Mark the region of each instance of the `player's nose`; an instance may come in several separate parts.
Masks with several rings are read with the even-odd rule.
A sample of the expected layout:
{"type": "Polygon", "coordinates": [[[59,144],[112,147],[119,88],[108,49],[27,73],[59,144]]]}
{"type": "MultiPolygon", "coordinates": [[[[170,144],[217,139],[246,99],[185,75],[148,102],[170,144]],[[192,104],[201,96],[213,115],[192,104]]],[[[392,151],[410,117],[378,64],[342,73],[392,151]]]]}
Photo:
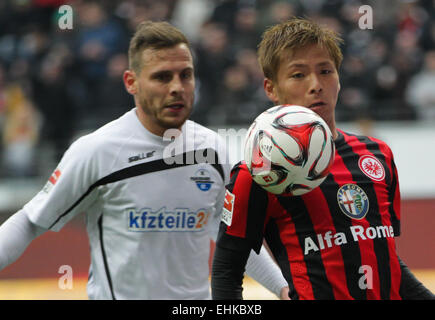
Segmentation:
{"type": "Polygon", "coordinates": [[[323,90],[321,81],[317,75],[311,75],[309,81],[310,81],[309,86],[309,93],[312,94],[317,94],[321,92],[323,90]]]}
{"type": "Polygon", "coordinates": [[[184,92],[184,88],[182,80],[178,76],[173,78],[170,84],[170,91],[171,95],[177,95],[183,92],[184,92]]]}

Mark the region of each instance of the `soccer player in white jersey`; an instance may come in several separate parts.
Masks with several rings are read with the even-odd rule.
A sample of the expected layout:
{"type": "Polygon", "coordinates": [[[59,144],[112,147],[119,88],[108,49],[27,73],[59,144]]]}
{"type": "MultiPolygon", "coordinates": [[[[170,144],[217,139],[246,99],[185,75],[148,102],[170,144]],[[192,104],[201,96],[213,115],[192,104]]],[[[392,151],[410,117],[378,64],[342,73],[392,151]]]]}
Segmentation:
{"type": "MultiPolygon", "coordinates": [[[[129,54],[129,70],[125,71],[123,79],[128,92],[134,96],[135,108],[94,132],[75,141],[66,152],[45,187],[20,210],[9,218],[0,228],[0,270],[18,258],[32,240],[48,230],[58,231],[78,213],[85,212],[91,251],[91,263],[87,289],[89,299],[210,299],[209,270],[210,240],[216,237],[224,200],[225,185],[229,179],[229,168],[225,147],[216,133],[189,120],[194,98],[194,67],[188,41],[180,31],[166,22],[145,22],[140,24],[130,43],[129,54]]],[[[278,268],[264,249],[260,255],[252,254],[247,266],[247,273],[281,298],[288,298],[288,287],[278,268]]]]}

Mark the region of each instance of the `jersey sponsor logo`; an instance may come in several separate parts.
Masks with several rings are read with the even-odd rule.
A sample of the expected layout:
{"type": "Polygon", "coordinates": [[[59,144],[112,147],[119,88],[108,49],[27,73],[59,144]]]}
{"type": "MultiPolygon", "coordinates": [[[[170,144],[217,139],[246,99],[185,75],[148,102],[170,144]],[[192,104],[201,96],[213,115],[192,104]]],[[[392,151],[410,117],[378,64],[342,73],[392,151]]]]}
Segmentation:
{"type": "Polygon", "coordinates": [[[129,163],[141,160],[152,157],[154,155],[155,151],[154,149],[153,151],[152,151],[145,153],[141,153],[135,156],[129,157],[128,160],[129,163]]]}
{"type": "Polygon", "coordinates": [[[209,191],[211,187],[214,182],[214,181],[211,180],[210,173],[205,169],[201,169],[197,171],[193,177],[190,177],[191,180],[194,181],[199,190],[204,191],[209,191]]]}
{"type": "Polygon", "coordinates": [[[361,171],[368,177],[375,181],[382,181],[385,177],[385,172],[384,168],[382,164],[376,157],[369,155],[363,155],[365,156],[361,156],[358,162],[358,165],[361,171]]]}
{"type": "Polygon", "coordinates": [[[133,209],[126,211],[127,223],[127,230],[135,232],[194,232],[203,230],[207,224],[210,213],[204,209],[201,209],[195,212],[190,211],[186,208],[177,208],[172,211],[166,211],[166,207],[162,207],[161,209],[154,211],[150,208],[145,208],[138,211],[133,209]]]}
{"type": "Polygon", "coordinates": [[[339,232],[333,233],[332,231],[328,231],[325,233],[319,233],[312,237],[306,237],[304,240],[304,255],[310,254],[311,252],[315,252],[333,247],[334,246],[340,246],[348,243],[348,237],[350,234],[350,239],[356,242],[367,240],[372,240],[378,238],[394,238],[394,230],[392,226],[372,226],[365,228],[360,225],[354,225],[349,228],[350,233],[339,232]]]}
{"type": "Polygon", "coordinates": [[[231,226],[235,199],[235,195],[230,192],[231,191],[226,190],[224,201],[224,207],[223,205],[222,215],[221,219],[226,225],[231,226]]]}
{"type": "Polygon", "coordinates": [[[50,191],[57,182],[59,179],[61,175],[61,171],[58,169],[56,169],[52,174],[48,180],[46,184],[43,188],[42,190],[47,193],[50,191]]]}
{"type": "Polygon", "coordinates": [[[337,194],[337,198],[339,206],[342,212],[347,216],[353,219],[363,219],[368,212],[369,208],[369,201],[367,196],[363,189],[357,185],[353,184],[346,184],[339,188],[337,194]]]}

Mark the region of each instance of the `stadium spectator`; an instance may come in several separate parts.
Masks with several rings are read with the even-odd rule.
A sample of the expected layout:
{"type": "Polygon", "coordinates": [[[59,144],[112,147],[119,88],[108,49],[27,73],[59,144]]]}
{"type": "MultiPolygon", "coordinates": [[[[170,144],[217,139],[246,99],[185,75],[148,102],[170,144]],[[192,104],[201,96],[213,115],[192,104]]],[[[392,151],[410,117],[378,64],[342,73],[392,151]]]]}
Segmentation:
{"type": "Polygon", "coordinates": [[[415,107],[419,119],[430,120],[435,120],[435,54],[435,50],[427,52],[425,55],[424,66],[422,70],[411,78],[407,89],[406,96],[408,103],[415,107]]]}
{"type": "Polygon", "coordinates": [[[224,89],[219,99],[220,104],[218,106],[217,110],[220,110],[220,114],[224,115],[224,120],[221,125],[237,125],[241,123],[249,123],[253,121],[258,114],[258,112],[255,107],[256,105],[254,98],[254,91],[247,72],[242,66],[236,64],[226,69],[223,78],[223,83],[224,89]]]}
{"type": "Polygon", "coordinates": [[[2,163],[3,167],[1,174],[13,178],[33,176],[37,175],[37,166],[35,165],[36,155],[36,147],[39,135],[40,124],[38,112],[29,98],[23,85],[20,81],[8,81],[8,84],[4,83],[2,70],[0,67],[0,111],[2,143],[3,159],[2,163]]]}
{"type": "Polygon", "coordinates": [[[41,114],[43,121],[41,136],[44,140],[46,139],[52,143],[55,160],[58,161],[70,143],[78,124],[77,124],[80,114],[73,104],[74,100],[72,97],[73,93],[69,91],[71,78],[69,78],[63,62],[60,58],[60,54],[51,54],[44,57],[39,69],[33,80],[33,97],[36,105],[41,114]]]}
{"type": "Polygon", "coordinates": [[[122,80],[122,76],[125,70],[128,69],[128,59],[126,55],[121,53],[111,57],[107,63],[106,70],[107,75],[98,84],[96,94],[98,103],[95,107],[96,111],[94,115],[93,120],[90,124],[93,126],[97,125],[101,126],[112,120],[120,116],[130,109],[131,105],[133,105],[133,101],[130,95],[126,92],[124,84],[122,80]]]}
{"type": "Polygon", "coordinates": [[[197,44],[194,49],[196,57],[196,75],[198,79],[199,96],[192,115],[193,119],[203,124],[210,124],[210,116],[215,110],[220,96],[222,92],[222,81],[226,69],[234,63],[234,54],[228,40],[228,34],[226,28],[220,24],[212,21],[208,21],[201,26],[200,40],[197,44]]]}

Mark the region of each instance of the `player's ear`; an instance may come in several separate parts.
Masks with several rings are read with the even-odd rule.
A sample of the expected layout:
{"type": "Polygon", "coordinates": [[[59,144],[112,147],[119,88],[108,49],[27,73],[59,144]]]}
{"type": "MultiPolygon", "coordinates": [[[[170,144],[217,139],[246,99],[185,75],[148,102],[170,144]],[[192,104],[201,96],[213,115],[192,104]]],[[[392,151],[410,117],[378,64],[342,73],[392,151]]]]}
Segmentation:
{"type": "Polygon", "coordinates": [[[277,105],[279,100],[276,92],[276,88],[274,83],[271,79],[267,78],[265,78],[263,84],[265,92],[268,98],[276,105],[277,105]]]}
{"type": "Polygon", "coordinates": [[[138,91],[137,86],[138,86],[136,74],[133,70],[126,70],[123,75],[123,79],[125,87],[127,91],[128,92],[133,95],[137,94],[138,91]]]}

